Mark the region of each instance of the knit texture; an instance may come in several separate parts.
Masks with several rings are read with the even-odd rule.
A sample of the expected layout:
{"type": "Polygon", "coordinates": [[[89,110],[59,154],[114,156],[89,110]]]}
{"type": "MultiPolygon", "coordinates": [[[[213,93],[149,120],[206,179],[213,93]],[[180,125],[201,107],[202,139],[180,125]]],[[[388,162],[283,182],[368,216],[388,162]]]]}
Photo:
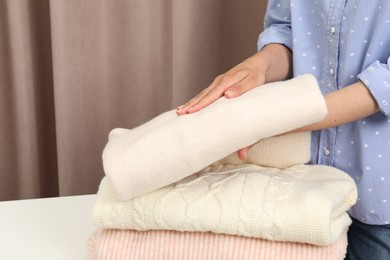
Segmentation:
{"type": "Polygon", "coordinates": [[[103,164],[105,173],[110,179],[117,197],[122,200],[130,199],[172,183],[190,175],[242,148],[255,143],[262,139],[281,134],[300,127],[319,121],[324,118],[327,112],[326,105],[315,78],[310,75],[304,75],[287,81],[267,84],[249,91],[237,98],[229,99],[223,97],[200,111],[189,115],[177,116],[175,110],[169,111],[138,127],[131,130],[123,129],[115,129],[110,133],[108,142],[103,152],[103,164]]]}
{"type": "Polygon", "coordinates": [[[89,251],[91,259],[100,260],[180,260],[186,259],[187,260],[341,260],[345,258],[347,243],[347,237],[346,232],[343,232],[338,240],[332,246],[317,246],[301,243],[281,242],[237,236],[218,234],[207,232],[148,231],[142,232],[131,230],[98,230],[89,238],[88,243],[89,251]]]}
{"type": "Polygon", "coordinates": [[[356,187],[352,179],[345,173],[332,167],[299,165],[284,169],[266,168],[254,165],[244,165],[236,166],[221,165],[213,167],[208,167],[202,172],[195,174],[175,183],[149,193],[127,201],[117,199],[108,179],[103,179],[98,192],[98,198],[93,210],[93,221],[102,228],[145,230],[209,231],[219,233],[259,238],[278,241],[286,241],[308,243],[318,245],[329,245],[335,243],[341,234],[350,224],[350,219],[346,212],[355,202],[357,197],[356,187]]]}
{"type": "Polygon", "coordinates": [[[271,137],[263,139],[252,147],[247,154],[247,159],[243,161],[239,159],[236,152],[214,163],[213,165],[228,164],[234,165],[247,164],[253,164],[266,167],[279,168],[284,168],[299,164],[304,164],[309,162],[311,156],[310,152],[311,138],[311,132],[300,132],[298,133],[287,134],[275,137],[271,137]]]}

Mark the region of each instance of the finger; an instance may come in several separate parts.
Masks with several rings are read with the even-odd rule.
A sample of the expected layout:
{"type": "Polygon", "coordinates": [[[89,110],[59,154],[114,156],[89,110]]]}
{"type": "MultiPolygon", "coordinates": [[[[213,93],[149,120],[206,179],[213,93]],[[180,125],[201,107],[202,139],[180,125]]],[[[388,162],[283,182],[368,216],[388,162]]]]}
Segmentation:
{"type": "Polygon", "coordinates": [[[264,83],[264,80],[256,79],[255,79],[252,77],[247,77],[233,86],[229,88],[225,91],[225,96],[228,98],[233,98],[237,97],[250,90],[264,83]]]}
{"type": "Polygon", "coordinates": [[[237,151],[237,154],[240,160],[245,161],[247,158],[249,150],[253,147],[251,146],[247,146],[249,147],[246,147],[237,151]]]}
{"type": "Polygon", "coordinates": [[[216,79],[211,85],[194,98],[179,109],[177,113],[179,114],[193,113],[200,110],[205,107],[212,103],[221,97],[222,97],[224,92],[229,86],[224,86],[221,79],[216,79]]]}
{"type": "Polygon", "coordinates": [[[223,77],[221,81],[214,86],[212,84],[210,87],[210,91],[206,92],[203,96],[198,97],[196,101],[192,103],[192,107],[189,107],[187,111],[188,113],[192,113],[200,110],[209,105],[221,97],[225,95],[226,90],[230,88],[235,84],[240,81],[248,75],[244,72],[236,72],[234,76],[227,75],[223,77]]]}
{"type": "Polygon", "coordinates": [[[198,111],[209,105],[214,102],[221,97],[224,96],[225,89],[228,87],[218,87],[213,89],[203,96],[197,100],[197,102],[192,104],[192,106],[188,108],[187,112],[189,113],[193,113],[198,111]]]}
{"type": "Polygon", "coordinates": [[[186,114],[189,108],[196,104],[208,94],[214,87],[220,83],[222,76],[217,76],[219,77],[216,77],[210,86],[209,86],[203,90],[197,95],[189,101],[183,105],[178,107],[177,108],[177,114],[179,115],[186,114]]]}
{"type": "Polygon", "coordinates": [[[180,115],[188,113],[193,113],[198,111],[209,105],[224,95],[225,95],[225,91],[238,82],[245,78],[248,74],[247,70],[242,70],[235,68],[223,74],[215,78],[211,85],[204,90],[199,94],[184,105],[177,108],[177,114],[180,115]]]}
{"type": "Polygon", "coordinates": [[[210,91],[205,95],[200,98],[196,103],[192,104],[192,106],[188,108],[187,113],[193,113],[198,111],[206,107],[224,95],[224,89],[220,88],[215,88],[210,91]]]}
{"type": "Polygon", "coordinates": [[[196,104],[206,96],[207,96],[210,91],[212,91],[214,87],[219,85],[217,84],[220,84],[221,78],[219,75],[217,78],[215,78],[211,85],[206,88],[185,104],[177,108],[177,113],[180,114],[185,114],[187,113],[189,108],[190,108],[196,104]]]}
{"type": "Polygon", "coordinates": [[[189,108],[194,105],[193,104],[197,103],[197,100],[206,94],[208,90],[209,89],[205,89],[202,91],[190,100],[183,105],[180,106],[176,108],[176,112],[178,115],[182,115],[187,113],[188,108],[189,108]]]}
{"type": "MultiPolygon", "coordinates": [[[[190,108],[191,108],[197,104],[201,100],[205,98],[211,90],[209,89],[203,91],[188,102],[185,105],[181,106],[177,109],[177,114],[181,115],[189,113],[190,108]]],[[[221,94],[220,96],[222,96],[221,94]]]]}

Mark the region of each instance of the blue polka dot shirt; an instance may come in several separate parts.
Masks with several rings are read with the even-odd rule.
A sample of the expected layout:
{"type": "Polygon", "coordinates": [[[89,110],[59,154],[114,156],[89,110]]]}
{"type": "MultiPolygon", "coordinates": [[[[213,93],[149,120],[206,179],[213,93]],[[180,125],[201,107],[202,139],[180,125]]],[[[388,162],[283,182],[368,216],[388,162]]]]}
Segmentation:
{"type": "Polygon", "coordinates": [[[386,0],[372,0],[368,1],[350,0],[269,0],[265,20],[265,30],[259,35],[258,50],[271,43],[279,43],[289,47],[293,54],[293,68],[295,76],[308,73],[313,74],[317,79],[324,94],[328,93],[352,84],[360,80],[369,89],[379,106],[380,112],[352,123],[312,133],[312,163],[334,166],[348,173],[356,182],[358,189],[358,202],[349,212],[351,216],[365,223],[372,224],[390,224],[390,57],[390,3],[386,0]]]}

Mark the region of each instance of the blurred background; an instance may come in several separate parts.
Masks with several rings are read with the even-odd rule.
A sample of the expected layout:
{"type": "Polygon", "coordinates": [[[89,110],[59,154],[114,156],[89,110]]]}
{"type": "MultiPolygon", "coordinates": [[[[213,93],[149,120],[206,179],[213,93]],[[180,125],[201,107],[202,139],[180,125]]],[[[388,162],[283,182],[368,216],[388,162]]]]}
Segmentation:
{"type": "Polygon", "coordinates": [[[110,130],[117,127],[133,128],[165,111],[180,105],[208,86],[215,77],[256,52],[257,38],[263,27],[263,18],[267,0],[39,0],[0,0],[0,200],[8,200],[88,194],[95,193],[104,174],[101,157],[110,130]]]}

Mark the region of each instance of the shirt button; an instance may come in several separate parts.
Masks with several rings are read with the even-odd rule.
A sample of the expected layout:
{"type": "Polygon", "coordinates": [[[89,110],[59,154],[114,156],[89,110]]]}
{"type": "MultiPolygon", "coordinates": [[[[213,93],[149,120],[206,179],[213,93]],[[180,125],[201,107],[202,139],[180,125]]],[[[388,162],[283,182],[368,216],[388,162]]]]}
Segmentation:
{"type": "Polygon", "coordinates": [[[330,31],[333,35],[336,31],[336,29],[333,25],[330,29],[330,31]]]}
{"type": "Polygon", "coordinates": [[[333,77],[334,73],[334,69],[330,68],[329,71],[330,75],[332,75],[333,77]]]}
{"type": "Polygon", "coordinates": [[[330,153],[330,151],[326,148],[324,148],[323,151],[324,155],[328,156],[330,153]]]}

